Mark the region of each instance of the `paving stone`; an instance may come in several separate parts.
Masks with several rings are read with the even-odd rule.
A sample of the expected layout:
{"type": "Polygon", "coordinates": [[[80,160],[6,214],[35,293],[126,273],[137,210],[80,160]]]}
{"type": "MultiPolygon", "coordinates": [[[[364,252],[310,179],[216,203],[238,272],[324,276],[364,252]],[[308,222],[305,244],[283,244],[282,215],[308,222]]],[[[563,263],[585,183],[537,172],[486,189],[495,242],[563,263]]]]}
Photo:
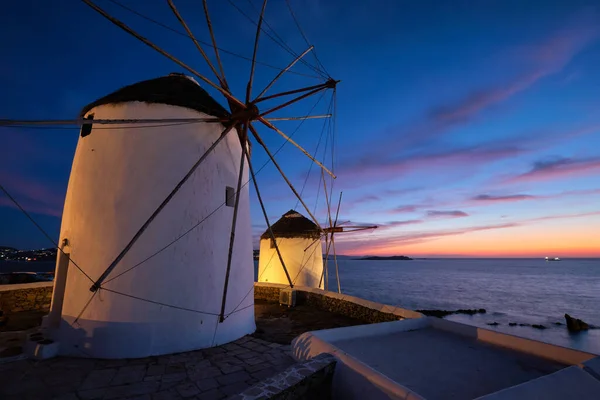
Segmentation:
{"type": "Polygon", "coordinates": [[[220,389],[224,394],[229,396],[238,394],[244,391],[250,387],[251,385],[245,382],[239,382],[234,384],[221,387],[220,389]]]}
{"type": "Polygon", "coordinates": [[[144,394],[146,395],[141,395],[137,396],[129,397],[124,398],[124,400],[151,400],[151,395],[149,394],[144,394]]]}
{"type": "Polygon", "coordinates": [[[55,386],[51,388],[50,392],[53,397],[58,397],[62,395],[70,394],[71,393],[75,394],[76,392],[79,388],[80,384],[78,383],[71,383],[67,384],[58,386],[55,386]]]}
{"type": "Polygon", "coordinates": [[[53,395],[52,398],[54,400],[79,400],[79,398],[75,393],[71,392],[72,393],[66,393],[58,395],[53,395]]]}
{"type": "Polygon", "coordinates": [[[253,357],[255,358],[250,358],[245,360],[245,362],[246,364],[251,366],[260,364],[264,362],[264,359],[261,357],[253,357]]]}
{"type": "Polygon", "coordinates": [[[249,374],[245,372],[241,371],[239,372],[235,372],[231,374],[223,375],[216,378],[218,382],[222,385],[229,385],[243,381],[250,378],[249,374]]]}
{"type": "Polygon", "coordinates": [[[197,372],[202,369],[209,367],[211,367],[211,363],[210,360],[206,359],[200,359],[202,360],[197,360],[189,361],[185,363],[185,366],[188,372],[197,372]]]}
{"type": "Polygon", "coordinates": [[[252,373],[269,368],[273,368],[273,365],[267,362],[264,362],[260,364],[246,366],[245,369],[248,372],[252,374],[252,373]]]}
{"type": "Polygon", "coordinates": [[[263,369],[263,370],[252,373],[251,376],[259,381],[261,381],[267,378],[274,376],[278,371],[274,368],[269,368],[267,369],[263,369]]]}
{"type": "Polygon", "coordinates": [[[246,360],[247,359],[256,357],[260,355],[259,353],[253,351],[249,351],[244,353],[243,353],[236,356],[238,358],[242,360],[246,360]]]}
{"type": "Polygon", "coordinates": [[[129,365],[120,368],[110,384],[113,386],[139,382],[143,381],[143,379],[146,373],[146,365],[135,365],[129,366],[129,365]]]}
{"type": "Polygon", "coordinates": [[[148,366],[148,368],[146,372],[146,376],[164,375],[165,371],[165,365],[161,365],[157,364],[158,365],[152,365],[148,366]]]}
{"type": "Polygon", "coordinates": [[[105,369],[95,370],[89,373],[89,374],[83,382],[79,390],[84,390],[98,388],[108,386],[117,373],[117,369],[112,368],[110,369],[105,369]]]}
{"type": "Polygon", "coordinates": [[[151,376],[147,376],[142,380],[145,381],[162,381],[162,375],[155,375],[151,376]]]}
{"type": "Polygon", "coordinates": [[[227,365],[220,367],[220,369],[223,374],[229,374],[235,372],[244,370],[244,367],[240,365],[227,365]]]}
{"type": "Polygon", "coordinates": [[[239,345],[235,343],[229,343],[222,346],[222,347],[229,352],[230,351],[238,350],[244,348],[239,345]]]}
{"type": "Polygon", "coordinates": [[[136,396],[153,393],[157,391],[159,387],[160,383],[158,382],[139,382],[128,385],[114,386],[107,389],[104,396],[104,399],[114,399],[122,397],[129,397],[136,396]]]}
{"type": "Polygon", "coordinates": [[[209,378],[205,379],[199,380],[195,382],[196,385],[200,391],[200,392],[204,392],[219,387],[219,384],[215,378],[209,378]]]}
{"type": "Polygon", "coordinates": [[[227,355],[230,356],[238,356],[236,355],[247,353],[251,351],[251,350],[244,348],[239,348],[241,349],[227,352],[227,355]]]}
{"type": "Polygon", "coordinates": [[[170,389],[168,390],[162,390],[157,392],[153,394],[151,394],[151,399],[154,400],[181,400],[182,398],[179,394],[176,389],[170,389]]]}
{"type": "Polygon", "coordinates": [[[211,348],[203,349],[203,352],[206,358],[206,356],[214,355],[227,352],[224,349],[220,347],[215,347],[211,348]]]}
{"type": "Polygon", "coordinates": [[[214,367],[208,367],[210,368],[205,368],[193,373],[188,373],[188,377],[193,381],[195,381],[208,378],[221,376],[223,374],[222,373],[218,368],[214,367]]]}
{"type": "Polygon", "coordinates": [[[80,391],[77,392],[78,397],[82,400],[91,400],[102,399],[107,389],[108,388],[100,388],[98,389],[92,389],[88,390],[80,391]]]}
{"type": "Polygon", "coordinates": [[[268,341],[258,338],[254,338],[253,341],[260,344],[267,346],[271,345],[272,343],[268,341]]]}
{"type": "Polygon", "coordinates": [[[178,372],[185,372],[186,368],[186,364],[183,362],[178,362],[176,363],[172,363],[166,366],[165,370],[165,374],[168,374],[178,372]]]}
{"type": "Polygon", "coordinates": [[[201,392],[195,384],[190,382],[186,382],[186,383],[178,385],[176,389],[181,396],[185,398],[193,397],[194,396],[201,393],[201,392]]]}
{"type": "Polygon", "coordinates": [[[245,343],[252,340],[253,338],[250,336],[245,336],[241,338],[233,342],[233,343],[240,344],[245,343]]]}
{"type": "Polygon", "coordinates": [[[155,357],[145,357],[147,358],[128,359],[127,361],[127,365],[147,365],[153,363],[155,363],[156,359],[155,357]]]}
{"type": "Polygon", "coordinates": [[[162,382],[179,382],[186,379],[188,375],[184,372],[175,372],[177,373],[166,374],[162,376],[162,382]]]}
{"type": "Polygon", "coordinates": [[[268,344],[268,347],[273,348],[278,348],[282,347],[282,345],[278,343],[272,343],[268,344]]]}
{"type": "Polygon", "coordinates": [[[213,389],[206,392],[202,393],[195,397],[199,400],[218,400],[223,399],[226,395],[218,389],[213,389]]]}
{"type": "Polygon", "coordinates": [[[258,347],[262,346],[262,345],[253,341],[247,341],[247,342],[240,344],[240,346],[252,350],[258,347]]]}
{"type": "Polygon", "coordinates": [[[99,360],[97,366],[101,368],[114,368],[124,366],[127,364],[127,360],[99,360]]]}
{"type": "MultiPolygon", "coordinates": [[[[50,387],[63,385],[68,384],[77,383],[75,384],[81,383],[84,379],[88,371],[67,370],[69,371],[52,371],[51,373],[43,374],[39,374],[44,383],[50,387]]],[[[29,376],[24,379],[28,382],[32,376],[29,376]]]]}

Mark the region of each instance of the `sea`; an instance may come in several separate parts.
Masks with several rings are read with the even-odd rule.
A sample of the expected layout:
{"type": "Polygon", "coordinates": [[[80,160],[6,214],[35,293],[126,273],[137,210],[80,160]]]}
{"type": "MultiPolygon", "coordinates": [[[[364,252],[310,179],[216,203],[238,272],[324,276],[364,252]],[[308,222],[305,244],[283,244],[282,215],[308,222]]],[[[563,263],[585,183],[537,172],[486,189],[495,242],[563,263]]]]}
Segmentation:
{"type": "MultiPolygon", "coordinates": [[[[574,334],[568,333],[563,315],[567,313],[592,325],[600,327],[600,259],[563,259],[557,262],[548,262],[542,259],[471,259],[422,259],[399,261],[376,261],[345,259],[338,260],[342,293],[351,295],[377,302],[415,310],[424,309],[452,310],[463,309],[486,309],[486,314],[466,315],[456,314],[445,317],[450,320],[576,349],[600,355],[600,329],[592,329],[574,334]],[[509,323],[542,325],[548,328],[542,330],[527,326],[509,326],[509,323]],[[491,327],[490,322],[499,324],[491,327]]],[[[29,271],[47,272],[54,270],[54,262],[42,263],[0,263],[0,272],[29,271]]],[[[329,290],[337,290],[334,265],[329,261],[329,290]]]]}

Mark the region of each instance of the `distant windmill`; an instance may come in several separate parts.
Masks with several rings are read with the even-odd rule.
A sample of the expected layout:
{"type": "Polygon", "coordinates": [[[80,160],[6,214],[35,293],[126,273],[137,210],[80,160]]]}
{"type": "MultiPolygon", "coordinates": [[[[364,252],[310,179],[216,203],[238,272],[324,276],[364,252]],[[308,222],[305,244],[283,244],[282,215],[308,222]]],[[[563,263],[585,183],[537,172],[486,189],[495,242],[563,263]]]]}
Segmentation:
{"type": "MultiPolygon", "coordinates": [[[[253,92],[257,55],[267,0],[263,1],[257,26],[248,80],[243,101],[233,94],[224,71],[208,10],[207,0],[202,1],[216,64],[211,61],[203,47],[171,0],[167,3],[216,78],[215,82],[149,40],[90,0],[81,1],[115,25],[186,70],[192,77],[176,74],[131,84],[86,106],[77,120],[26,121],[2,120],[0,126],[50,126],[81,125],[81,130],[69,183],[62,223],[54,292],[50,315],[45,322],[61,345],[61,354],[109,358],[140,357],[184,351],[224,344],[254,331],[252,251],[247,182],[252,180],[270,236],[274,238],[250,155],[250,136],[260,145],[320,231],[325,232],[288,178],[256,129],[261,126],[277,133],[334,179],[334,173],[275,125],[274,121],[330,118],[332,114],[273,118],[272,114],[313,95],[335,89],[338,82],[327,75],[315,54],[317,65],[311,65],[303,58],[314,49],[310,44],[284,68],[254,97],[253,92]],[[320,83],[267,96],[273,84],[299,62],[309,66],[319,77],[320,83]],[[230,110],[223,109],[195,80],[219,92],[226,100],[230,110]],[[296,95],[290,99],[260,110],[257,106],[296,95]]],[[[275,244],[277,256],[282,260],[281,252],[275,244]]]]}

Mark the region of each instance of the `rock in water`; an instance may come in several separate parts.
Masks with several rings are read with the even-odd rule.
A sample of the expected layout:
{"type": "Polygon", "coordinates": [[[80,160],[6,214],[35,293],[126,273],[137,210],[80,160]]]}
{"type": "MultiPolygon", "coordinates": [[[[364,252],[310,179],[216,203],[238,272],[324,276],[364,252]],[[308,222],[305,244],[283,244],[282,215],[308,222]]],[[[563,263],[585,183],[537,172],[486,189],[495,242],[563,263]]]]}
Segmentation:
{"type": "Polygon", "coordinates": [[[568,330],[571,332],[578,332],[582,330],[587,330],[589,329],[589,325],[583,321],[582,320],[571,317],[569,314],[565,314],[565,318],[568,330]]]}

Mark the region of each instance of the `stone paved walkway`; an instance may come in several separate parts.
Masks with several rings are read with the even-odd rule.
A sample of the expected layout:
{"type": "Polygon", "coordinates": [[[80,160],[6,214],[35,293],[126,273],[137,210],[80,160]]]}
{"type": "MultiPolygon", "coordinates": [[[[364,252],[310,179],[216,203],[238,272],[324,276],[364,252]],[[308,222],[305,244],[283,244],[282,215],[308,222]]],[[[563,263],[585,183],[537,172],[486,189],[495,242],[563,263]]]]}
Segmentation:
{"type": "Polygon", "coordinates": [[[180,399],[219,399],[239,393],[257,382],[272,376],[294,363],[290,355],[290,347],[246,336],[234,342],[219,347],[171,355],[127,360],[104,360],[61,357],[43,361],[19,361],[0,365],[0,400],[30,399],[34,400],[53,399],[76,400],[109,399],[163,400],[180,399]]]}

